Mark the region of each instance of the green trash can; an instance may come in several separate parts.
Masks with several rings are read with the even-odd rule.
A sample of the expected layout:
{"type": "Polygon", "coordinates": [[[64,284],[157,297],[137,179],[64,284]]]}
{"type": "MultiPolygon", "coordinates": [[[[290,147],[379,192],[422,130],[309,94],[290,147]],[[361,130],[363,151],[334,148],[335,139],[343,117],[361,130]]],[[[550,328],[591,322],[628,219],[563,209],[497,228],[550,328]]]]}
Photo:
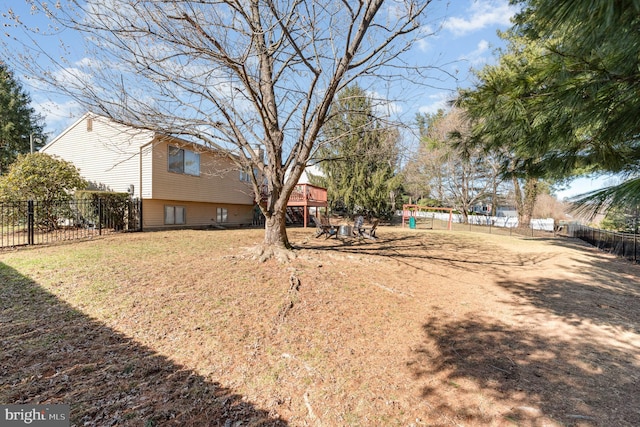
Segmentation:
{"type": "Polygon", "coordinates": [[[416,221],[415,217],[410,217],[409,220],[409,228],[412,229],[416,229],[416,221]]]}

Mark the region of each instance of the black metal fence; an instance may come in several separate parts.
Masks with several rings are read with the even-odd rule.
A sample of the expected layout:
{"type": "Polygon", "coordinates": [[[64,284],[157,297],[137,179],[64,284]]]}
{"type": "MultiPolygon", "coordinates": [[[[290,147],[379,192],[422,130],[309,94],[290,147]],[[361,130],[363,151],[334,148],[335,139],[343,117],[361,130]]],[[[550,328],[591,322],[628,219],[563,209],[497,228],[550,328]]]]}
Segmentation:
{"type": "Polygon", "coordinates": [[[97,199],[93,200],[50,201],[25,201],[5,203],[0,204],[0,248],[53,243],[60,241],[80,239],[117,232],[141,231],[141,202],[138,198],[122,201],[97,199]]]}
{"type": "Polygon", "coordinates": [[[593,228],[577,224],[569,224],[567,228],[567,236],[574,237],[580,239],[602,250],[638,263],[640,259],[640,235],[635,234],[615,232],[606,230],[593,228]]]}

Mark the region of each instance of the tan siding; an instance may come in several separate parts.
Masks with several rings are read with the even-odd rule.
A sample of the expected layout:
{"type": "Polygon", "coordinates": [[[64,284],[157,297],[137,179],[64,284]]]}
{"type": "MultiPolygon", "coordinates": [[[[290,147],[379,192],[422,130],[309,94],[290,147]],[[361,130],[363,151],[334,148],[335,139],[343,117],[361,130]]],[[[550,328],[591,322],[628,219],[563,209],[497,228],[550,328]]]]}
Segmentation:
{"type": "Polygon", "coordinates": [[[228,226],[246,226],[251,225],[253,218],[253,207],[246,205],[220,204],[188,202],[173,200],[143,200],[143,213],[144,217],[143,226],[144,229],[161,228],[173,228],[177,226],[169,224],[164,224],[164,206],[184,206],[186,221],[185,227],[208,227],[217,225],[228,226]],[[228,209],[228,222],[218,224],[216,221],[216,208],[221,207],[228,209]]]}
{"type": "Polygon", "coordinates": [[[153,179],[152,181],[153,173],[153,144],[148,144],[141,149],[141,169],[140,184],[141,198],[148,199],[152,198],[153,190],[153,179]]]}
{"type": "Polygon", "coordinates": [[[87,118],[86,116],[40,151],[45,153],[58,156],[72,163],[78,167],[82,176],[98,188],[121,192],[126,192],[130,185],[134,185],[135,196],[139,196],[140,168],[139,147],[150,140],[152,135],[150,132],[133,131],[129,128],[114,124],[101,117],[93,117],[92,131],[87,131],[87,118]]]}
{"type": "Polygon", "coordinates": [[[168,172],[168,142],[154,144],[153,153],[153,191],[152,198],[157,199],[192,201],[215,203],[254,205],[250,184],[240,181],[239,174],[230,160],[218,156],[208,151],[200,152],[200,177],[168,172]]]}

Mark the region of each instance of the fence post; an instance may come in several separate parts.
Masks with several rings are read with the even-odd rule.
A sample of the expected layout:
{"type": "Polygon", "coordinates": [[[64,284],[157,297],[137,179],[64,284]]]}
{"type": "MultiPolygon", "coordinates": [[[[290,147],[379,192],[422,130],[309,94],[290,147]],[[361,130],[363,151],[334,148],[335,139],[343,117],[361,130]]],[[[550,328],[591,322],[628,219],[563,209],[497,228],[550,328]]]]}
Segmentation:
{"type": "Polygon", "coordinates": [[[34,245],[34,201],[30,199],[27,203],[27,233],[28,245],[34,245]]]}
{"type": "Polygon", "coordinates": [[[99,235],[103,234],[102,233],[102,215],[103,217],[102,210],[103,212],[102,203],[102,199],[100,198],[98,198],[98,227],[99,235]]]}
{"type": "Polygon", "coordinates": [[[142,232],[143,230],[143,202],[142,197],[141,195],[137,202],[138,206],[138,216],[139,224],[138,231],[142,232]]]}

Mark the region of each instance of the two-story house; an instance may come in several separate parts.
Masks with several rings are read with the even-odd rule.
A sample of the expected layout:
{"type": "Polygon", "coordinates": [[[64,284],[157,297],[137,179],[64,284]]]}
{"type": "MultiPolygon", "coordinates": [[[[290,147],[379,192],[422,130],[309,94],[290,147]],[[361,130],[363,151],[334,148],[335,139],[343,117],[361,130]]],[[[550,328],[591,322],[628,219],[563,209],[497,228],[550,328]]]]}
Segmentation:
{"type": "Polygon", "coordinates": [[[247,175],[236,166],[222,150],[212,149],[177,138],[145,130],[141,130],[118,124],[104,117],[87,113],[39,151],[57,156],[72,163],[79,169],[82,176],[90,182],[93,188],[119,192],[128,192],[134,197],[142,199],[142,220],[144,229],[225,225],[238,226],[252,224],[254,211],[254,196],[247,175]]]}

